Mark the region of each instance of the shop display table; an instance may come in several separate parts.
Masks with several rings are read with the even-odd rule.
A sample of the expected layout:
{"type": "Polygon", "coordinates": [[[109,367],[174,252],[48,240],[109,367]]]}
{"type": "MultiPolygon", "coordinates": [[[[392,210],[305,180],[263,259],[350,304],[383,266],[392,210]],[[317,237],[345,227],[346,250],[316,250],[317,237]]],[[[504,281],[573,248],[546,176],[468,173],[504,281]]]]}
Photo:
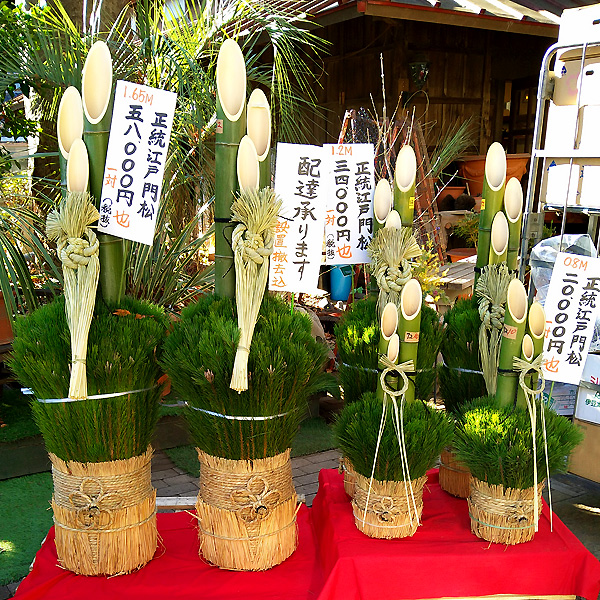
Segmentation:
{"type": "Polygon", "coordinates": [[[323,584],[309,511],[306,506],[302,506],[298,514],[299,536],[298,550],[287,560],[270,570],[261,572],[245,572],[225,571],[209,565],[198,556],[198,535],[194,516],[184,512],[158,514],[159,547],[152,561],[135,573],[107,578],[75,575],[58,567],[52,528],[36,558],[33,570],[19,587],[15,598],[19,600],[186,600],[304,600],[317,597],[323,584]]]}
{"type": "Polygon", "coordinates": [[[467,502],[449,495],[439,487],[437,469],[429,472],[429,479],[424,491],[422,524],[412,538],[393,540],[374,540],[360,533],[354,525],[351,503],[343,489],[343,476],[332,470],[322,470],[319,477],[319,490],[312,507],[312,516],[319,545],[320,557],[326,583],[318,600],[385,600],[480,597],[505,594],[541,598],[545,596],[573,597],[577,595],[592,600],[596,600],[600,591],[600,563],[554,514],[551,534],[548,508],[545,504],[534,541],[514,546],[491,544],[471,534],[467,502]]]}
{"type": "Polygon", "coordinates": [[[194,516],[186,512],[158,514],[160,544],[154,559],[142,569],[132,574],[108,578],[79,576],[57,567],[53,528],[37,554],[33,570],[20,586],[16,595],[17,600],[101,600],[126,598],[130,600],[276,600],[368,600],[444,598],[466,598],[506,594],[540,598],[551,596],[573,598],[578,595],[590,600],[596,600],[600,589],[600,564],[558,519],[554,517],[554,533],[549,532],[548,509],[545,505],[538,532],[533,542],[509,547],[488,543],[470,534],[467,501],[451,497],[440,489],[436,470],[430,472],[424,495],[423,524],[412,538],[397,540],[374,540],[360,533],[354,525],[350,501],[343,488],[343,478],[334,470],[321,470],[319,490],[311,509],[302,506],[298,514],[299,543],[297,551],[282,564],[264,572],[243,572],[225,571],[209,565],[198,556],[198,539],[194,516]]]}

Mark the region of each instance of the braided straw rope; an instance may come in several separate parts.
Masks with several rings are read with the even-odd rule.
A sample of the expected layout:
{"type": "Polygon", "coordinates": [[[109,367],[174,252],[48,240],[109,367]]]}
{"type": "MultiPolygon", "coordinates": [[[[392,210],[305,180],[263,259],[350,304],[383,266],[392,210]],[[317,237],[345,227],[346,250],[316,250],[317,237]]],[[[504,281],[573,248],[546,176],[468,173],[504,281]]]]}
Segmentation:
{"type": "Polygon", "coordinates": [[[100,270],[99,257],[99,243],[96,235],[88,225],[99,219],[99,214],[87,193],[70,192],[57,210],[52,210],[47,219],[47,232],[49,239],[57,239],[57,252],[62,263],[64,282],[64,290],[67,320],[71,336],[71,347],[72,363],[69,392],[69,399],[83,399],[87,397],[87,386],[86,363],[88,334],[92,318],[100,270]]]}
{"type": "MultiPolygon", "coordinates": [[[[506,488],[500,485],[491,485],[472,477],[471,482],[471,491],[468,501],[469,513],[471,520],[471,531],[477,536],[488,541],[512,545],[529,541],[533,539],[537,522],[541,513],[541,508],[535,514],[536,495],[534,486],[523,490],[506,488]]],[[[541,507],[541,497],[545,482],[541,482],[537,487],[537,505],[541,507]]]]}
{"type": "Polygon", "coordinates": [[[399,307],[402,288],[412,277],[412,270],[407,260],[420,256],[422,252],[412,232],[412,228],[404,227],[400,229],[392,228],[385,228],[378,230],[371,242],[368,249],[371,259],[371,272],[375,277],[380,291],[377,303],[377,314],[380,321],[383,309],[389,301],[399,307]]]}
{"type": "Polygon", "coordinates": [[[91,575],[113,575],[132,572],[145,564],[153,557],[157,543],[156,514],[156,493],[151,484],[151,465],[152,450],[150,446],[144,454],[128,459],[98,463],[65,462],[51,453],[54,492],[52,503],[55,526],[55,541],[59,560],[62,566],[78,574],[91,575]]]}
{"type": "Polygon", "coordinates": [[[289,448],[285,453],[263,459],[247,460],[232,460],[211,456],[199,450],[200,470],[200,488],[196,506],[199,523],[201,555],[208,561],[222,568],[234,570],[265,570],[279,564],[293,553],[297,545],[296,515],[299,507],[292,479],[289,448]]]}
{"type": "Polygon", "coordinates": [[[270,188],[265,188],[261,191],[245,190],[232,205],[232,219],[241,223],[235,228],[232,239],[236,277],[236,300],[240,338],[235,358],[230,387],[239,392],[248,390],[248,377],[247,368],[251,342],[267,282],[269,269],[269,256],[273,253],[274,232],[282,202],[276,199],[275,192],[270,188]]]}
{"type": "Polygon", "coordinates": [[[441,488],[448,493],[454,496],[462,498],[468,498],[470,491],[470,472],[465,464],[457,460],[451,448],[447,448],[442,451],[440,457],[441,463],[439,467],[439,483],[441,488]]]}
{"type": "Polygon", "coordinates": [[[417,530],[423,510],[423,489],[427,479],[426,475],[411,482],[414,501],[408,493],[405,481],[381,481],[373,480],[370,491],[369,479],[356,472],[355,494],[352,502],[355,524],[360,531],[371,537],[388,539],[412,536],[417,530]]]}

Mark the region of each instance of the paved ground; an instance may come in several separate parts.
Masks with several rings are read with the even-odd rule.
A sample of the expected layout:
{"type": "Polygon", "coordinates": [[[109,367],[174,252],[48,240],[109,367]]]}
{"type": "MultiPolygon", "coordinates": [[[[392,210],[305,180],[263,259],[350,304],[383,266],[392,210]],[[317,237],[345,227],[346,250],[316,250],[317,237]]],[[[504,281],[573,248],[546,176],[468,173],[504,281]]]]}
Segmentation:
{"type": "MultiPolygon", "coordinates": [[[[600,560],[600,484],[568,474],[557,476],[552,482],[554,511],[592,553],[600,560]]],[[[165,453],[156,450],[153,460],[152,480],[159,498],[170,497],[186,498],[195,496],[198,490],[197,481],[175,466],[165,453]]],[[[318,487],[318,473],[323,468],[337,468],[339,456],[337,449],[292,459],[294,483],[298,494],[305,496],[307,505],[311,506],[318,487]]],[[[0,587],[0,600],[6,600],[14,595],[18,583],[0,587]]]]}

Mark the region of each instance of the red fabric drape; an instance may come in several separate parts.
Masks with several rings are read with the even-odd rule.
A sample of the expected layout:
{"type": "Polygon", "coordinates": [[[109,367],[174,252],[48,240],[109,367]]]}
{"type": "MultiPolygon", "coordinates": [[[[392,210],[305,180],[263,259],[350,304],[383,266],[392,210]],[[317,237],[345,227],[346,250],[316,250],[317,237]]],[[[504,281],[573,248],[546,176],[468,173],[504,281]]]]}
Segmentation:
{"type": "Polygon", "coordinates": [[[549,511],[545,504],[534,541],[514,546],[491,544],[471,534],[467,501],[450,496],[439,487],[437,470],[431,470],[424,494],[422,524],[412,538],[393,540],[377,540],[369,538],[356,529],[349,500],[343,489],[343,478],[336,471],[322,470],[319,479],[319,491],[312,506],[312,516],[320,547],[321,564],[324,570],[326,582],[318,600],[388,600],[472,596],[483,596],[495,594],[546,595],[579,595],[591,600],[596,600],[600,591],[600,563],[554,514],[553,533],[550,532],[549,511]]]}

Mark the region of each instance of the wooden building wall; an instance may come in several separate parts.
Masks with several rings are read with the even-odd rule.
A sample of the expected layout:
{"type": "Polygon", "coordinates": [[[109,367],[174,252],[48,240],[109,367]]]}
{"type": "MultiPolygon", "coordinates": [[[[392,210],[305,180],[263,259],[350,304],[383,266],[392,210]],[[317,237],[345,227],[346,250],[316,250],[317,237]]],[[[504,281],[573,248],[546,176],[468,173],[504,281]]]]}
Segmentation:
{"type": "Polygon", "coordinates": [[[504,119],[504,81],[529,76],[537,78],[545,49],[552,43],[551,39],[430,23],[360,16],[319,30],[319,34],[330,42],[330,54],[324,59],[322,87],[318,92],[319,103],[327,110],[327,116],[316,135],[320,144],[337,140],[345,110],[363,107],[380,117],[384,114],[380,58],[382,54],[388,118],[400,103],[414,112],[424,125],[428,145],[433,146],[442,131],[452,124],[473,117],[480,127],[478,152],[484,153],[491,142],[501,139],[502,129],[510,120],[504,119]],[[409,63],[424,58],[429,64],[429,76],[421,92],[410,78],[409,63]]]}

